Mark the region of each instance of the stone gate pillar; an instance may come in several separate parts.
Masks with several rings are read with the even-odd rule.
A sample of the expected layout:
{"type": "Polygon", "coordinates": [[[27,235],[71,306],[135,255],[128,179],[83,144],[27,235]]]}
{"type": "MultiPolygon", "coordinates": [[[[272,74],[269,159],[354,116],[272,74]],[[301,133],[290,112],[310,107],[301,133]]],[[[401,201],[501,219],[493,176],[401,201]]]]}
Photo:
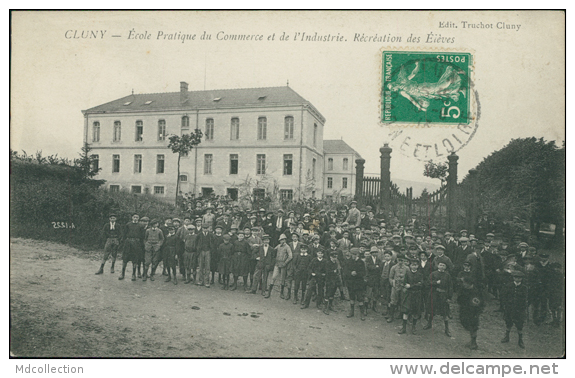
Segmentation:
{"type": "Polygon", "coordinates": [[[381,162],[380,169],[380,207],[384,207],[389,204],[391,190],[390,169],[390,164],[391,154],[392,150],[386,142],[380,149],[381,156],[380,157],[381,162]]]}
{"type": "Polygon", "coordinates": [[[448,157],[448,163],[447,192],[447,203],[448,227],[450,230],[456,228],[457,216],[456,202],[457,190],[457,168],[458,164],[457,162],[459,158],[453,151],[448,157]]]}
{"type": "Polygon", "coordinates": [[[364,169],[365,160],[360,158],[355,160],[356,164],[356,172],[355,195],[355,200],[359,202],[358,203],[362,202],[363,185],[364,169]]]}

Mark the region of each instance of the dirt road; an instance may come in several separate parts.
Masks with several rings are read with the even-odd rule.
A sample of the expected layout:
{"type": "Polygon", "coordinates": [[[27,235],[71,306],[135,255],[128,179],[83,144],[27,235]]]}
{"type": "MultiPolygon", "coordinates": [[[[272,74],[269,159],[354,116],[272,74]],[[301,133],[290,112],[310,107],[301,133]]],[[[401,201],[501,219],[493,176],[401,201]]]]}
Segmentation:
{"type": "Polygon", "coordinates": [[[261,296],[220,290],[219,285],[208,288],[179,284],[165,283],[161,274],[155,282],[130,281],[131,267],[127,271],[128,279],[118,281],[118,266],[115,274],[110,274],[108,263],[104,275],[93,275],[98,267],[99,252],[86,252],[60,244],[22,239],[11,239],[10,262],[10,294],[11,326],[10,351],[17,356],[54,357],[367,357],[375,358],[396,357],[480,357],[556,357],[563,354],[562,331],[546,324],[538,327],[530,323],[525,328],[525,351],[516,346],[517,336],[513,333],[510,344],[500,344],[505,326],[500,314],[493,312],[496,302],[490,301],[482,317],[478,340],[479,350],[471,351],[465,348],[469,336],[458,323],[456,304],[453,305],[452,338],[445,337],[440,319],[435,322],[434,330],[424,331],[418,323],[416,335],[398,335],[400,320],[388,325],[381,315],[370,312],[363,323],[358,317],[347,319],[348,301],[336,302],[336,313],[327,316],[313,306],[303,310],[289,301],[281,300],[276,291],[269,300],[261,296]]]}

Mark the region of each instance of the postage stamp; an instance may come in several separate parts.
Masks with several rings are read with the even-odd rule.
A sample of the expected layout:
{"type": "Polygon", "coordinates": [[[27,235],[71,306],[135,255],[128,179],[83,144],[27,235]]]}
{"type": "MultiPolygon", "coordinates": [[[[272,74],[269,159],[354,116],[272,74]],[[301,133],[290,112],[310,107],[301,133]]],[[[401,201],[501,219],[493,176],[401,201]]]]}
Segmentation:
{"type": "Polygon", "coordinates": [[[468,124],[473,121],[470,93],[471,89],[470,76],[473,65],[473,56],[466,52],[448,52],[382,51],[381,96],[381,112],[380,119],[382,124],[413,125],[420,125],[424,124],[428,127],[436,125],[453,125],[468,124]]]}

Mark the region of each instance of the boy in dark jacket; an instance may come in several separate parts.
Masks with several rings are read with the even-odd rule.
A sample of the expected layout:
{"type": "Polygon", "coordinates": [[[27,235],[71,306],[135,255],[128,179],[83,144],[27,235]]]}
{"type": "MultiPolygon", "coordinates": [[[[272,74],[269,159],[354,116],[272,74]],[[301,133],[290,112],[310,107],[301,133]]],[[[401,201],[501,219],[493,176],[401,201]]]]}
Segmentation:
{"type": "Polygon", "coordinates": [[[322,250],[318,250],[316,258],[312,260],[309,266],[309,278],[307,292],[306,290],[304,303],[301,305],[301,309],[308,308],[313,294],[317,295],[316,296],[316,305],[319,309],[323,300],[323,295],[325,284],[326,268],[322,250]]]}
{"type": "Polygon", "coordinates": [[[328,259],[325,264],[326,270],[326,289],[324,313],[329,316],[329,310],[333,311],[333,302],[338,284],[339,280],[339,263],[337,259],[337,252],[331,252],[328,259]]]}
{"type": "Polygon", "coordinates": [[[301,300],[301,304],[303,304],[305,296],[306,288],[309,272],[309,268],[312,261],[312,255],[308,253],[309,247],[305,244],[299,244],[299,253],[294,255],[292,262],[292,266],[294,277],[294,293],[293,304],[297,304],[299,300],[298,297],[300,286],[302,291],[301,300]]]}
{"type": "Polygon", "coordinates": [[[518,346],[521,348],[525,348],[523,340],[523,327],[526,317],[528,293],[527,287],[523,283],[524,273],[520,271],[513,271],[512,273],[513,281],[504,286],[501,295],[501,299],[504,312],[504,318],[506,325],[506,332],[504,337],[501,341],[503,344],[509,342],[510,332],[514,324],[518,332],[518,346]]]}

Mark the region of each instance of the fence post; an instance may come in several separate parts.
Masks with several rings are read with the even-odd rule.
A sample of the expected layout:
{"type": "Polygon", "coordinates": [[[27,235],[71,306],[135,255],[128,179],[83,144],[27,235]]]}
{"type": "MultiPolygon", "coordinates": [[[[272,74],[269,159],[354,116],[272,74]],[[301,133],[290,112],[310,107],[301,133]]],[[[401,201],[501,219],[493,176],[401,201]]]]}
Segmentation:
{"type": "Polygon", "coordinates": [[[449,229],[454,229],[456,226],[457,211],[456,207],[457,175],[457,168],[458,164],[457,162],[459,158],[453,151],[448,157],[448,161],[449,169],[448,167],[447,188],[447,204],[448,226],[449,229]]]}
{"type": "Polygon", "coordinates": [[[471,184],[470,208],[468,220],[468,226],[469,232],[475,234],[476,232],[476,227],[478,215],[477,208],[477,170],[472,168],[469,172],[469,180],[471,184]]]}
{"type": "Polygon", "coordinates": [[[356,173],[355,196],[355,200],[361,203],[363,199],[362,197],[363,189],[364,168],[365,160],[360,158],[355,160],[356,164],[356,173]]]}
{"type": "Polygon", "coordinates": [[[391,189],[390,170],[390,163],[392,148],[389,147],[388,143],[385,143],[383,147],[380,148],[381,157],[380,158],[381,162],[380,169],[380,207],[384,207],[384,206],[389,204],[390,200],[391,189]]]}

